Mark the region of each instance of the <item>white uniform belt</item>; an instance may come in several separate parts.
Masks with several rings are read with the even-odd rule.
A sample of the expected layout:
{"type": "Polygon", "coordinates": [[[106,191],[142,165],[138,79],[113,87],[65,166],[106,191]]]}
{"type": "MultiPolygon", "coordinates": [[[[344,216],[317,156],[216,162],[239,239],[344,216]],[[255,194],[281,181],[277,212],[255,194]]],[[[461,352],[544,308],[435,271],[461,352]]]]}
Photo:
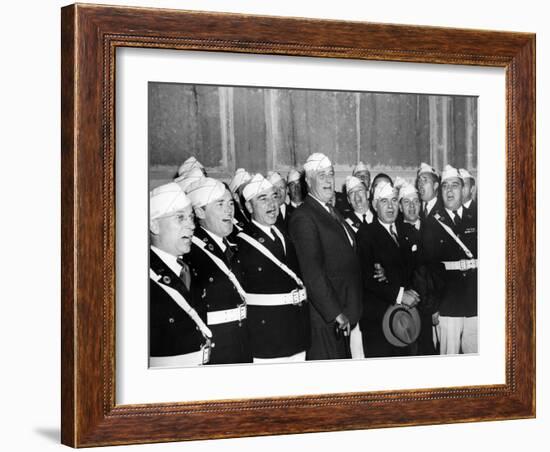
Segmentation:
{"type": "Polygon", "coordinates": [[[247,304],[257,306],[272,306],[287,305],[291,304],[296,305],[306,300],[306,289],[296,289],[289,293],[279,294],[259,294],[247,293],[247,304]]]}
{"type": "Polygon", "coordinates": [[[203,364],[203,350],[199,350],[199,351],[173,356],[153,357],[149,357],[149,367],[174,367],[194,365],[199,365],[203,364]]]}
{"type": "Polygon", "coordinates": [[[444,264],[446,270],[453,270],[464,271],[472,269],[476,269],[478,265],[477,259],[462,259],[464,260],[452,261],[445,261],[441,262],[444,264]]]}
{"type": "Polygon", "coordinates": [[[219,311],[207,312],[207,325],[213,325],[232,322],[235,321],[241,321],[247,318],[247,313],[246,304],[242,304],[237,307],[232,309],[224,310],[219,311]]]}

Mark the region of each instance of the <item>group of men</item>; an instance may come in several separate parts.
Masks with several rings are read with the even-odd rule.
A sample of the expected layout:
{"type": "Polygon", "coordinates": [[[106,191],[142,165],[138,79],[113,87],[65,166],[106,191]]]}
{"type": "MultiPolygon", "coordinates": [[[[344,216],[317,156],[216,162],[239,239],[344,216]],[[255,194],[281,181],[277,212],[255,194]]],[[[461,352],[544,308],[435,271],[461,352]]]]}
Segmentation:
{"type": "Polygon", "coordinates": [[[314,152],[304,163],[302,172],[292,168],[285,179],[278,171],[252,175],[240,167],[228,185],[207,175],[204,167],[192,156],[181,165],[175,180],[150,191],[150,228],[149,365],[153,367],[269,362],[295,362],[310,360],[468,353],[477,353],[477,216],[475,178],[466,170],[446,166],[441,173],[422,162],[414,185],[380,172],[372,181],[367,166],[360,162],[347,178],[342,192],[336,191],[334,168],[328,156],[314,152]]]}

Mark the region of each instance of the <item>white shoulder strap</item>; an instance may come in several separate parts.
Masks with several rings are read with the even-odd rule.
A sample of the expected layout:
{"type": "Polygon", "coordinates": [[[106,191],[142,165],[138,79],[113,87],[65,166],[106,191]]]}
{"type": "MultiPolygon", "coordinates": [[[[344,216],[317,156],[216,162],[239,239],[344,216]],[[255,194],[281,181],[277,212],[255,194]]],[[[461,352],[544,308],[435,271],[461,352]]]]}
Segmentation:
{"type": "Polygon", "coordinates": [[[187,313],[196,324],[199,328],[203,335],[208,338],[212,338],[212,332],[208,327],[203,321],[197,313],[189,304],[181,294],[176,290],[162,283],[158,274],[154,272],[154,270],[150,269],[150,278],[156,282],[183,310],[187,313]]]}
{"type": "Polygon", "coordinates": [[[468,258],[472,259],[473,258],[473,254],[460,239],[449,226],[440,221],[439,219],[434,217],[443,228],[456,242],[463,250],[466,254],[468,258]]]}
{"type": "Polygon", "coordinates": [[[295,280],[296,283],[301,287],[305,286],[302,281],[287,265],[283,263],[272,254],[270,250],[247,234],[241,231],[237,236],[248,242],[248,243],[254,247],[268,258],[286,273],[295,280]]]}
{"type": "Polygon", "coordinates": [[[206,244],[201,240],[195,236],[192,237],[192,242],[200,248],[222,271],[230,280],[232,282],[243,301],[246,301],[246,293],[236,277],[223,261],[214,254],[207,250],[205,247],[206,244]]]}

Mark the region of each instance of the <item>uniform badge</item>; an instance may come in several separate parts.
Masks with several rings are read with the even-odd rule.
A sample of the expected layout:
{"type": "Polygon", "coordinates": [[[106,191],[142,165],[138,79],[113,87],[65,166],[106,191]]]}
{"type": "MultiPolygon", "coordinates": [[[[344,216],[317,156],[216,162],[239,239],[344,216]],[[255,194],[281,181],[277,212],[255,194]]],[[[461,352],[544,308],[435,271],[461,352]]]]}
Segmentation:
{"type": "Polygon", "coordinates": [[[415,244],[413,244],[412,248],[411,246],[411,251],[414,252],[418,251],[417,250],[417,245],[415,244]]]}
{"type": "Polygon", "coordinates": [[[162,279],[163,283],[168,284],[172,283],[171,282],[171,278],[169,276],[165,275],[162,279]]]}
{"type": "Polygon", "coordinates": [[[212,244],[208,244],[208,248],[210,251],[214,251],[214,246],[212,244]]]}
{"type": "Polygon", "coordinates": [[[266,240],[262,237],[260,237],[258,241],[261,243],[264,243],[265,241],[266,240]]]}

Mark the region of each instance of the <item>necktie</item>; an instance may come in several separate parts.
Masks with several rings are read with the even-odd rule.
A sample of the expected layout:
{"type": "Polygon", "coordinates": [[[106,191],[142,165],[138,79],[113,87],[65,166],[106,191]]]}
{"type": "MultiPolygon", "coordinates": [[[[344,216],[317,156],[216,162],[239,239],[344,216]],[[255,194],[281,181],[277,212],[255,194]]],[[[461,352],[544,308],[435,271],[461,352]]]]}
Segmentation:
{"type": "Polygon", "coordinates": [[[278,234],[274,229],[272,226],[271,231],[271,233],[273,237],[273,241],[274,241],[277,248],[280,252],[283,257],[285,254],[285,250],[282,242],[278,234]]]}
{"type": "Polygon", "coordinates": [[[397,235],[395,227],[395,224],[392,223],[390,226],[390,233],[393,239],[398,246],[399,246],[398,236],[397,235]]]}
{"type": "Polygon", "coordinates": [[[461,225],[461,218],[458,212],[458,210],[454,211],[453,212],[453,221],[455,225],[455,226],[460,227],[461,225]]]}
{"type": "Polygon", "coordinates": [[[184,262],[181,256],[177,258],[177,263],[183,268],[181,268],[179,276],[188,291],[190,289],[191,279],[190,273],[188,265],[184,262]]]}
{"type": "Polygon", "coordinates": [[[365,212],[362,216],[362,223],[365,223],[366,221],[366,216],[365,212]]]}
{"type": "Polygon", "coordinates": [[[224,252],[225,257],[228,263],[231,264],[234,252],[232,251],[228,241],[225,239],[223,239],[223,244],[224,244],[226,248],[224,252]]]}
{"type": "Polygon", "coordinates": [[[424,218],[426,218],[428,214],[427,208],[427,204],[425,201],[423,209],[423,214],[424,218]]]}
{"type": "Polygon", "coordinates": [[[343,228],[345,233],[348,238],[353,247],[353,239],[348,232],[344,223],[345,223],[337,213],[332,205],[332,204],[327,202],[325,205],[326,205],[328,209],[330,214],[340,225],[343,228]]]}

